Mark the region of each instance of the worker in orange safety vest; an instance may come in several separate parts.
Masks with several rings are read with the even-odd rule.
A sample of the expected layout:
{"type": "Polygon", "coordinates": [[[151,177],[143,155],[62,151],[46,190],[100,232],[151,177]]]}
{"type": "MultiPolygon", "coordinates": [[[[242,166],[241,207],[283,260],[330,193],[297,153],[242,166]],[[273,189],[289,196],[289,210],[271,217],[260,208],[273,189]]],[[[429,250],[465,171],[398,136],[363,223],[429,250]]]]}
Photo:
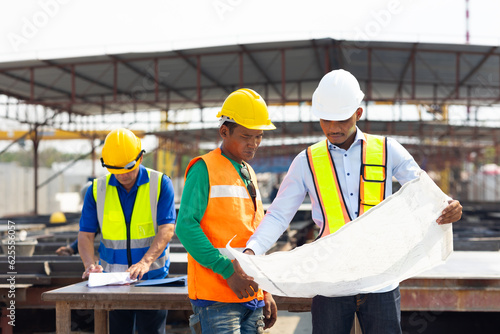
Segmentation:
{"type": "Polygon", "coordinates": [[[273,325],[276,319],[276,305],[271,295],[260,290],[252,278],[234,271],[239,267],[236,261],[232,262],[224,247],[230,240],[233,247],[243,250],[248,239],[253,233],[264,215],[261,198],[255,173],[247,162],[253,158],[261,142],[264,130],[276,129],[269,118],[266,104],[260,95],[250,89],[239,89],[228,96],[217,116],[220,120],[219,133],[222,139],[221,147],[190,161],[185,173],[185,182],[175,231],[188,253],[188,290],[194,313],[190,319],[190,325],[195,333],[259,333],[273,325]]]}

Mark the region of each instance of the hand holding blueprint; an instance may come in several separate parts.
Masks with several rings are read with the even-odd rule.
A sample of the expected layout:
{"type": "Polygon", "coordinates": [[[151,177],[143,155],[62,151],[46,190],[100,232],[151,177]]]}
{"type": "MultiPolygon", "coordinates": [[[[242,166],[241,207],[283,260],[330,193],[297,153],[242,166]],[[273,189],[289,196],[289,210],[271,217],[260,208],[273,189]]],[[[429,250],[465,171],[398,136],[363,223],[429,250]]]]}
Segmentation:
{"type": "Polygon", "coordinates": [[[407,183],[397,192],[361,216],[349,223],[333,234],[287,252],[278,252],[268,255],[253,256],[244,254],[231,248],[229,244],[225,247],[239,262],[244,271],[256,281],[262,289],[276,295],[295,297],[312,297],[316,295],[331,296],[343,296],[373,292],[413,276],[444,262],[453,250],[452,224],[438,225],[436,220],[447,205],[448,198],[423,171],[419,178],[407,183]]]}

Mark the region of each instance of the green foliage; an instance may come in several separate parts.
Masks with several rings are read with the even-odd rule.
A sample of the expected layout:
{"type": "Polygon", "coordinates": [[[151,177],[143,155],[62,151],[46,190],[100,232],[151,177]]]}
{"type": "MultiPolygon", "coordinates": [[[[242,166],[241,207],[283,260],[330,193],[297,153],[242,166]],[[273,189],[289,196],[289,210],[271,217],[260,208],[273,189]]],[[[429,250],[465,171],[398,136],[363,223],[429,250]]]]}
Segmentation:
{"type": "Polygon", "coordinates": [[[0,162],[16,162],[21,166],[32,166],[33,164],[33,155],[31,152],[23,151],[19,151],[15,152],[4,152],[4,153],[0,155],[0,162]]]}
{"type": "MultiPolygon", "coordinates": [[[[59,151],[55,148],[47,148],[38,152],[38,163],[40,167],[50,167],[55,162],[60,162],[71,161],[75,159],[80,156],[80,154],[70,153],[64,153],[59,151]]],[[[17,162],[20,166],[25,167],[29,167],[34,165],[34,154],[32,149],[28,151],[24,150],[9,152],[5,152],[0,155],[0,162],[17,162]]]]}
{"type": "Polygon", "coordinates": [[[155,169],[154,158],[154,154],[144,154],[143,158],[142,165],[148,168],[155,169]]]}
{"type": "Polygon", "coordinates": [[[489,164],[498,162],[497,161],[496,150],[494,146],[492,146],[484,148],[483,153],[483,159],[482,159],[484,164],[489,164]]]}

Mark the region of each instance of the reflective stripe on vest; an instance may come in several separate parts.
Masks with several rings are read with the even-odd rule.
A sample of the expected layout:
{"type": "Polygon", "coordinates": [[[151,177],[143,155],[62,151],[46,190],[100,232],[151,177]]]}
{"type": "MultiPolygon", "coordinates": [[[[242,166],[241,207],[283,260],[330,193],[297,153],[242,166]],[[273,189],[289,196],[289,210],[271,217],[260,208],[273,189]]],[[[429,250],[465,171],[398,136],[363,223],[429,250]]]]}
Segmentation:
{"type": "MultiPolygon", "coordinates": [[[[247,188],[244,186],[221,185],[215,185],[210,187],[210,198],[227,197],[241,198],[248,199],[250,198],[247,188]]],[[[257,192],[256,200],[261,200],[260,193],[261,192],[257,192]]],[[[254,184],[256,183],[254,180],[254,184]]]]}
{"type": "MultiPolygon", "coordinates": [[[[200,223],[201,228],[214,247],[223,255],[228,255],[225,247],[228,241],[232,239],[231,246],[235,248],[244,249],[247,241],[254,232],[264,214],[260,195],[256,180],[256,176],[251,166],[247,165],[257,193],[256,202],[256,209],[244,182],[230,160],[222,156],[220,148],[209,153],[191,160],[184,175],[187,176],[190,169],[198,160],[203,159],[207,167],[210,188],[207,207],[200,223]]],[[[252,300],[255,296],[243,299],[239,299],[229,287],[225,279],[220,275],[201,265],[188,254],[188,290],[190,299],[199,299],[230,303],[240,303],[252,300]]],[[[257,295],[258,300],[263,300],[263,294],[260,289],[257,295]]],[[[182,205],[190,205],[183,201],[182,205]]]]}
{"type": "MultiPolygon", "coordinates": [[[[328,148],[328,140],[324,140],[309,147],[306,151],[307,160],[312,176],[323,217],[323,226],[318,238],[328,235],[335,232],[345,224],[352,220],[346,206],[346,202],[342,193],[334,163],[328,148]]],[[[378,136],[369,135],[365,134],[367,145],[362,141],[361,160],[362,160],[360,177],[359,212],[359,216],[370,208],[379,203],[385,198],[386,164],[386,138],[378,136]]]]}
{"type": "Polygon", "coordinates": [[[386,152],[387,142],[387,138],[379,136],[365,134],[366,143],[362,141],[362,161],[360,177],[359,200],[359,204],[358,211],[360,215],[381,202],[385,197],[387,156],[386,152]]]}
{"type": "MultiPolygon", "coordinates": [[[[98,179],[94,180],[93,193],[95,199],[98,219],[102,235],[101,240],[102,245],[108,249],[113,250],[127,250],[127,228],[117,189],[115,186],[110,186],[109,183],[111,173],[98,179]]],[[[149,182],[138,187],[136,198],[130,224],[130,249],[141,249],[150,247],[158,230],[157,223],[157,205],[161,187],[162,174],[146,168],[149,176],[149,182]]],[[[101,264],[106,272],[122,271],[127,269],[126,261],[122,260],[123,263],[110,263],[108,259],[101,257],[101,264]]],[[[166,266],[165,265],[169,249],[167,248],[165,255],[154,261],[150,268],[150,271],[166,266]]]]}

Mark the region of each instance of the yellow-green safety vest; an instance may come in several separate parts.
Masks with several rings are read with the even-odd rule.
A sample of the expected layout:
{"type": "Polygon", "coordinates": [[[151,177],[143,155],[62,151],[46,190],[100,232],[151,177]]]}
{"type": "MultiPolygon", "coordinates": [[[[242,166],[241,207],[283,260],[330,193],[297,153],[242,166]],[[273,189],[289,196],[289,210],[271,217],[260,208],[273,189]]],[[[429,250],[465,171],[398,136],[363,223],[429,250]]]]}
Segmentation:
{"type": "MultiPolygon", "coordinates": [[[[138,187],[130,224],[130,229],[128,230],[119,197],[117,187],[109,185],[110,174],[94,180],[93,193],[96,204],[98,220],[101,231],[100,262],[105,272],[119,272],[126,271],[130,265],[138,262],[147,251],[152,243],[157,232],[157,205],[161,189],[162,173],[146,168],[150,181],[138,187]],[[126,243],[129,243],[129,250],[126,243]],[[131,259],[127,258],[131,254],[131,259]]],[[[149,276],[163,276],[158,271],[165,271],[163,278],[168,270],[165,266],[169,248],[150,266],[149,276]]]]}
{"type": "MultiPolygon", "coordinates": [[[[312,175],[315,188],[324,220],[323,226],[318,237],[326,236],[336,231],[344,225],[352,220],[348,211],[345,200],[343,196],[334,162],[330,154],[328,147],[328,140],[323,140],[307,148],[306,153],[309,167],[312,175]]],[[[365,134],[366,143],[361,140],[361,162],[358,211],[360,215],[384,200],[385,196],[386,182],[387,154],[386,150],[387,144],[387,137],[365,134]]]]}

